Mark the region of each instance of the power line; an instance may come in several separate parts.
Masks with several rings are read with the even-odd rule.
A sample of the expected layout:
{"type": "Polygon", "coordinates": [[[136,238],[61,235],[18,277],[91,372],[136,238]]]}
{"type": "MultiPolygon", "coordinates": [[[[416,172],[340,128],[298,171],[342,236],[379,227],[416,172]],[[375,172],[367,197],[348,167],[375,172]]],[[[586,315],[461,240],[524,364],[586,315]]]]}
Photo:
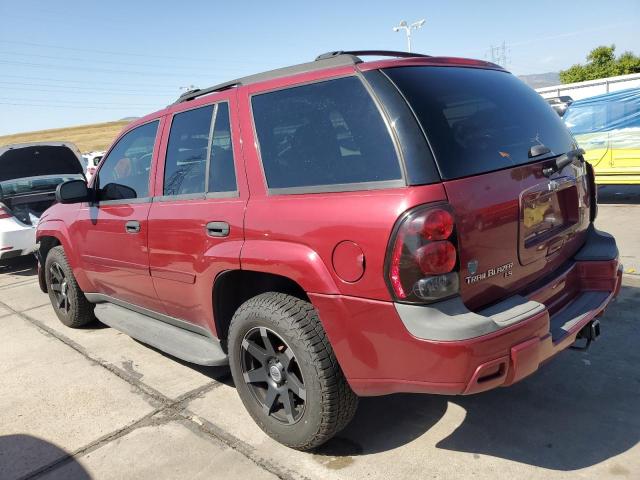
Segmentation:
{"type": "MultiPolygon", "coordinates": [[[[119,65],[152,68],[166,68],[168,64],[159,65],[134,63],[104,60],[87,60],[86,58],[74,57],[65,57],[50,55],[35,54],[18,52],[0,51],[0,54],[17,56],[41,58],[57,60],[85,62],[90,61],[102,64],[119,65]]],[[[189,66],[193,68],[197,66],[189,66]]],[[[226,66],[221,69],[227,68],[226,66]]],[[[182,69],[184,67],[178,67],[182,69]]]]}
{"type": "MultiPolygon", "coordinates": [[[[82,48],[40,43],[0,39],[0,43],[55,49],[61,50],[83,52],[95,54],[115,55],[121,58],[124,56],[148,58],[153,58],[184,61],[185,60],[196,62],[201,65],[207,56],[195,57],[160,55],[144,53],[121,51],[115,51],[95,49],[82,48]]],[[[216,59],[216,65],[223,63],[245,66],[248,61],[255,62],[264,60],[264,58],[250,59],[244,58],[240,60],[216,59]]]]}
{"type": "Polygon", "coordinates": [[[202,62],[202,58],[193,58],[181,56],[180,57],[148,54],[144,53],[139,53],[116,51],[101,50],[71,47],[39,43],[0,39],[0,43],[5,43],[19,45],[24,45],[64,50],[92,53],[97,53],[120,56],[131,56],[147,58],[158,58],[178,60],[191,60],[199,62],[202,62]]]}
{"type": "MultiPolygon", "coordinates": [[[[134,90],[124,89],[124,90],[95,87],[86,87],[71,85],[53,85],[44,83],[12,82],[0,81],[0,85],[7,85],[9,89],[13,88],[16,89],[21,86],[36,87],[46,87],[48,91],[60,92],[60,89],[71,91],[75,93],[97,93],[101,92],[109,94],[122,94],[133,95],[156,96],[168,96],[176,94],[176,90],[171,91],[167,90],[165,93],[153,92],[150,93],[142,90],[134,90]],[[15,88],[11,86],[15,84],[15,88]]],[[[20,90],[33,91],[38,89],[27,88],[20,90]]]]}
{"type": "MultiPolygon", "coordinates": [[[[178,77],[185,76],[185,73],[171,73],[165,72],[161,73],[119,70],[94,68],[88,67],[78,67],[59,65],[45,64],[30,62],[11,61],[5,60],[0,60],[0,64],[17,65],[32,67],[55,69],[72,70],[87,72],[106,73],[113,73],[131,75],[151,76],[156,77],[161,76],[165,77],[169,76],[178,77]]],[[[195,75],[210,76],[214,76],[212,74],[204,72],[200,72],[195,75]]]]}
{"type": "MultiPolygon", "coordinates": [[[[107,102],[93,101],[89,103],[85,101],[71,100],[61,100],[57,103],[71,104],[94,105],[122,105],[137,106],[154,107],[158,105],[157,103],[148,103],[112,102],[107,102]]],[[[50,100],[47,99],[21,98],[17,97],[0,97],[0,100],[9,101],[18,101],[35,102],[39,102],[42,100],[50,100]]]]}
{"type": "Polygon", "coordinates": [[[0,102],[0,105],[19,106],[34,107],[57,108],[66,108],[89,109],[97,109],[120,110],[126,110],[130,111],[132,108],[125,106],[117,107],[99,106],[85,105],[87,106],[73,105],[66,105],[48,104],[22,103],[4,102],[0,102]]]}
{"type": "MultiPolygon", "coordinates": [[[[126,82],[110,82],[97,79],[95,80],[92,79],[90,83],[100,85],[113,85],[135,87],[143,87],[146,89],[150,87],[158,88],[176,89],[175,85],[166,85],[142,83],[142,84],[126,82]]],[[[87,80],[61,79],[57,79],[46,77],[38,77],[4,74],[3,72],[1,78],[10,78],[32,80],[40,81],[41,80],[45,80],[48,82],[57,82],[72,83],[87,84],[87,80]]]]}

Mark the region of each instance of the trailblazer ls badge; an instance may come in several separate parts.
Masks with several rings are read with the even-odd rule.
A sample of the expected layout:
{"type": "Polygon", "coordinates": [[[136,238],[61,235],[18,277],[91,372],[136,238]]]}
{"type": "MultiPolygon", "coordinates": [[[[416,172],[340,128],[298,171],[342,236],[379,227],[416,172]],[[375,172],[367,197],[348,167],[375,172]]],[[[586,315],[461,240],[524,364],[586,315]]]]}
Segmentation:
{"type": "Polygon", "coordinates": [[[506,278],[512,275],[513,262],[508,263],[495,268],[491,268],[484,272],[478,273],[478,268],[479,264],[477,260],[472,260],[467,264],[469,275],[465,279],[466,284],[474,284],[478,282],[497,275],[501,275],[506,278]]]}

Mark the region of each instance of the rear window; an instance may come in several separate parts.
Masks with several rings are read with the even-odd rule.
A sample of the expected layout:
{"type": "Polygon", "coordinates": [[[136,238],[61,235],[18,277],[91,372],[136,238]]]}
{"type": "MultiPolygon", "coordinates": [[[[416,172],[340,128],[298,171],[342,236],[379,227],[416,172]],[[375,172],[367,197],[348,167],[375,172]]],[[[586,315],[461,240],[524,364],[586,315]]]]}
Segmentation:
{"type": "Polygon", "coordinates": [[[529,148],[542,143],[552,151],[551,155],[559,155],[573,149],[573,140],[561,119],[550,107],[542,97],[514,76],[502,71],[457,67],[401,67],[384,70],[408,100],[424,130],[433,149],[443,179],[453,179],[511,167],[538,160],[544,157],[529,158],[529,148]]]}
{"type": "Polygon", "coordinates": [[[389,132],[377,107],[359,79],[351,76],[257,95],[252,100],[254,119],[265,176],[270,189],[317,187],[315,191],[349,190],[349,185],[374,182],[401,181],[402,175],[398,158],[389,132]]]}

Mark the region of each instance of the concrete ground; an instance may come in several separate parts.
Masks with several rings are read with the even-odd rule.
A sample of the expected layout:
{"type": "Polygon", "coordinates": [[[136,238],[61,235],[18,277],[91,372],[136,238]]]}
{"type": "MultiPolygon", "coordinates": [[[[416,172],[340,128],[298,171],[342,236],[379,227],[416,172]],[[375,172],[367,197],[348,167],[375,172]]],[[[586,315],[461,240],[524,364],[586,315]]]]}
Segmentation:
{"type": "Polygon", "coordinates": [[[245,412],[225,369],[201,368],[178,361],[98,323],[76,331],[61,325],[50,307],[48,297],[39,291],[32,263],[21,261],[0,268],[0,479],[33,478],[61,479],[90,478],[245,478],[258,479],[463,478],[640,478],[640,356],[637,314],[640,309],[640,263],[639,202],[605,192],[598,221],[599,227],[616,235],[627,270],[621,295],[602,319],[603,337],[587,352],[565,352],[534,375],[512,387],[468,397],[402,395],[363,399],[352,425],[319,451],[305,454],[285,448],[264,435],[245,412]]]}

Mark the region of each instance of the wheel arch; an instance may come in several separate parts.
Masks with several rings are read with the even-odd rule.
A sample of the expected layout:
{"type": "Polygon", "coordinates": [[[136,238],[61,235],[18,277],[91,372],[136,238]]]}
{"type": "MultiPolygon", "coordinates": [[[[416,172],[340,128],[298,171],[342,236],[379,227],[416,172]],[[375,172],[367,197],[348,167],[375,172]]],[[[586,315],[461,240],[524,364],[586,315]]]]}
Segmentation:
{"type": "Polygon", "coordinates": [[[63,247],[67,259],[80,288],[84,291],[92,291],[92,286],[90,282],[87,278],[84,271],[81,267],[79,253],[76,249],[72,248],[73,243],[71,242],[67,226],[63,220],[55,219],[45,221],[38,225],[36,235],[36,240],[40,245],[37,253],[41,266],[43,267],[50,249],[59,245],[63,247]]]}
{"type": "Polygon", "coordinates": [[[308,295],[299,283],[288,277],[267,272],[238,269],[236,270],[228,270],[219,274],[214,281],[212,296],[213,312],[216,334],[220,341],[226,344],[231,319],[238,308],[246,301],[265,292],[278,292],[290,295],[305,301],[310,302],[308,295]]]}
{"type": "Polygon", "coordinates": [[[44,293],[48,293],[45,276],[45,264],[47,256],[50,250],[55,247],[61,245],[60,240],[56,236],[44,235],[38,238],[39,247],[37,251],[38,263],[38,280],[40,289],[44,293]]]}

